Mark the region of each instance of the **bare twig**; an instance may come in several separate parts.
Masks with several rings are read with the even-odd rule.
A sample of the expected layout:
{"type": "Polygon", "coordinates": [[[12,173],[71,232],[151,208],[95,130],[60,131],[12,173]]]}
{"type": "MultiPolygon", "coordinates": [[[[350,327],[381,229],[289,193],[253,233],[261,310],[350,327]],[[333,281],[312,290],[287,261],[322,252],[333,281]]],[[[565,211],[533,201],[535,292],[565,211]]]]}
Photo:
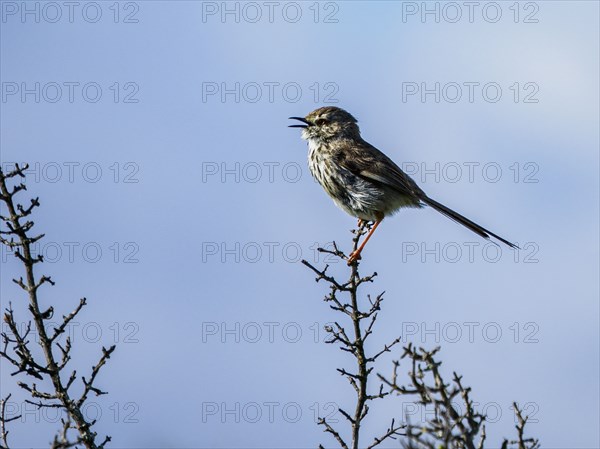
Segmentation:
{"type": "MultiPolygon", "coordinates": [[[[10,304],[4,315],[4,319],[12,335],[1,333],[3,345],[0,355],[18,369],[12,375],[23,374],[41,380],[49,379],[54,391],[50,392],[39,391],[35,383],[18,382],[19,386],[27,391],[35,401],[26,401],[39,407],[60,408],[65,410],[68,418],[63,423],[63,427],[52,443],[52,448],[68,448],[80,444],[89,449],[101,448],[111,439],[107,436],[101,445],[96,445],[96,433],[90,429],[94,423],[87,420],[82,413],[82,407],[89,393],[106,394],[94,385],[99,371],[116,347],[104,349],[98,365],[93,366],[89,382],[82,378],[84,390],[79,400],[72,399],[68,391],[75,379],[74,371],[65,385],[60,375],[70,359],[71,342],[68,337],[64,347],[55,341],[86,303],[85,298],[81,299],[76,309],[68,315],[63,317],[62,323],[55,329],[53,335],[49,337],[43,321],[51,318],[54,310],[51,306],[41,310],[37,291],[45,284],[54,285],[50,277],[43,275],[36,279],[33,266],[43,261],[43,257],[32,255],[31,245],[43,237],[43,233],[32,238],[28,234],[35,224],[31,220],[21,221],[32,214],[33,210],[40,205],[38,198],[32,199],[26,208],[14,201],[15,194],[27,188],[23,183],[17,184],[10,190],[6,182],[14,178],[24,178],[28,166],[21,167],[17,164],[15,169],[8,173],[0,172],[0,200],[6,205],[8,216],[0,216],[0,220],[8,230],[0,230],[0,243],[14,249],[14,255],[23,263],[26,277],[12,280],[27,293],[29,302],[28,306],[44,357],[43,362],[36,359],[30,349],[27,337],[31,329],[31,321],[24,333],[20,333],[10,304]],[[59,363],[52,352],[55,346],[62,352],[62,358],[59,363]],[[69,440],[68,433],[70,429],[75,429],[79,436],[73,441],[69,440]]],[[[16,418],[6,419],[4,415],[5,399],[0,410],[0,431],[4,446],[8,446],[6,424],[16,418]]]]}
{"type": "Polygon", "coordinates": [[[0,436],[1,440],[0,449],[9,449],[8,436],[9,432],[6,428],[6,424],[17,419],[21,418],[21,415],[15,416],[8,418],[6,416],[6,403],[10,398],[12,394],[8,394],[4,399],[0,399],[0,436]]]}
{"type": "MultiPolygon", "coordinates": [[[[378,399],[384,398],[387,394],[380,385],[378,392],[373,394],[369,394],[369,380],[372,369],[372,363],[398,343],[398,338],[373,355],[367,355],[365,349],[365,340],[372,333],[383,298],[383,293],[378,295],[373,302],[369,296],[369,308],[365,311],[360,309],[358,292],[359,286],[365,283],[371,283],[377,274],[361,277],[358,270],[359,262],[353,262],[350,266],[350,276],[348,281],[342,283],[327,272],[328,266],[321,270],[315,267],[304,259],[302,263],[317,274],[316,282],[323,280],[329,284],[330,292],[324,299],[334,311],[340,312],[351,320],[351,330],[347,330],[341,323],[335,321],[334,326],[326,326],[325,330],[330,334],[327,343],[339,345],[340,349],[353,355],[356,362],[356,372],[351,372],[344,368],[338,368],[338,372],[348,380],[356,395],[354,410],[350,412],[340,408],[339,412],[350,425],[350,433],[349,444],[342,438],[341,433],[320,417],[318,424],[325,427],[325,431],[333,436],[341,448],[348,448],[357,449],[360,443],[362,422],[369,412],[369,402],[378,399]],[[340,293],[347,299],[341,300],[340,293]]],[[[380,437],[375,437],[369,448],[373,448],[385,441],[399,435],[404,425],[396,425],[393,420],[387,430],[380,437]]],[[[353,244],[353,250],[357,250],[361,237],[368,231],[368,225],[364,223],[354,231],[353,244]]],[[[342,260],[347,260],[346,255],[337,246],[334,241],[332,250],[320,248],[320,252],[327,253],[342,260]]]]}
{"type": "MultiPolygon", "coordinates": [[[[317,275],[316,282],[325,281],[329,287],[329,292],[324,299],[334,311],[350,320],[351,328],[346,328],[339,320],[324,328],[329,335],[326,343],[335,344],[343,351],[352,355],[356,361],[353,369],[340,368],[336,369],[351,385],[356,395],[354,411],[338,410],[350,427],[348,439],[344,438],[345,433],[335,428],[323,418],[319,418],[318,424],[324,427],[325,432],[331,434],[341,449],[358,449],[361,438],[362,423],[369,411],[369,402],[386,397],[392,393],[410,397],[416,405],[433,407],[433,417],[422,423],[396,423],[393,419],[387,430],[380,437],[375,437],[367,449],[373,449],[389,439],[399,439],[402,446],[408,449],[484,449],[486,438],[484,422],[487,417],[476,410],[470,396],[471,389],[463,385],[462,376],[454,373],[450,382],[446,382],[440,370],[441,362],[436,359],[440,347],[432,350],[418,349],[408,343],[401,358],[409,360],[408,385],[402,384],[399,379],[399,361],[394,362],[392,376],[388,378],[378,374],[381,383],[377,392],[368,392],[372,381],[372,364],[402,341],[398,338],[372,354],[367,355],[364,342],[373,333],[383,300],[383,292],[373,299],[367,294],[368,310],[361,310],[358,292],[360,286],[365,283],[372,283],[377,273],[362,277],[358,273],[359,261],[350,264],[350,276],[347,282],[341,282],[328,272],[328,264],[321,270],[303,259],[302,263],[317,275]]],[[[516,440],[505,440],[502,449],[539,449],[538,440],[524,437],[524,429],[527,419],[514,403],[515,412],[518,420],[516,440]]],[[[354,232],[353,250],[357,249],[361,238],[367,231],[369,225],[362,223],[354,232]]],[[[318,250],[346,261],[346,255],[333,243],[333,250],[323,249],[318,250]]]]}
{"type": "MultiPolygon", "coordinates": [[[[400,395],[416,397],[413,402],[423,407],[432,407],[434,418],[418,424],[407,423],[405,447],[412,449],[432,449],[442,447],[449,449],[483,449],[486,438],[484,423],[486,416],[476,411],[470,396],[471,389],[463,385],[461,376],[454,372],[451,383],[446,383],[440,371],[441,362],[435,359],[440,347],[430,351],[408,344],[404,349],[403,358],[409,359],[411,366],[408,376],[411,383],[407,386],[398,383],[398,374],[399,362],[394,362],[394,369],[390,379],[378,374],[379,378],[394,392],[400,395]]],[[[523,433],[526,421],[518,408],[514,403],[515,412],[519,420],[517,427],[518,439],[513,441],[505,440],[501,448],[506,449],[517,445],[516,449],[539,449],[538,440],[524,438],[523,433]]]]}

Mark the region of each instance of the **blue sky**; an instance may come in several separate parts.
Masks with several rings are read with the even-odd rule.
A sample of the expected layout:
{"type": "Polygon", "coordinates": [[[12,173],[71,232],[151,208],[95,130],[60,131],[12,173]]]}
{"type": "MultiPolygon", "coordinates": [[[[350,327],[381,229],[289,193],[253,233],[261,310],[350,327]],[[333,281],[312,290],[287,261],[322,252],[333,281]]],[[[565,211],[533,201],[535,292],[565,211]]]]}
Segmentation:
{"type": "MultiPolygon", "coordinates": [[[[537,421],[528,428],[547,447],[598,448],[598,317],[598,97],[598,4],[594,2],[483,2],[471,13],[462,2],[453,10],[444,3],[428,2],[440,13],[422,16],[422,2],[280,2],[271,9],[263,3],[179,2],[156,1],[79,3],[72,12],[63,3],[3,2],[0,35],[2,97],[0,146],[2,164],[30,162],[29,194],[42,197],[35,225],[47,235],[40,249],[49,261],[42,269],[58,283],[41,296],[62,315],[84,295],[90,303],[73,328],[75,365],[82,374],[98,357],[100,344],[120,344],[99,382],[111,395],[93,399],[89,414],[99,413],[98,433],[113,435],[113,447],[310,447],[333,443],[314,422],[315,409],[322,415],[351,403],[351,388],[334,370],[351,362],[344,354],[323,342],[322,326],[338,317],[321,301],[327,290],[297,260],[326,263],[313,249],[334,240],[347,251],[355,220],[336,208],[307,172],[305,143],[286,120],[327,104],[344,107],[359,119],[363,137],[408,170],[429,195],[523,247],[519,253],[490,245],[430,209],[401,212],[383,223],[365,250],[362,271],[377,271],[380,277],[364,293],[387,292],[372,350],[402,334],[408,340],[430,347],[440,344],[445,368],[461,372],[483,408],[499,417],[487,427],[490,442],[513,433],[512,401],[524,404],[537,421]]],[[[9,368],[1,365],[1,395],[12,392],[16,408],[26,416],[11,428],[14,447],[46,446],[57,426],[54,417],[26,410],[9,368]]],[[[22,268],[2,250],[1,308],[11,301],[22,322],[26,314],[25,298],[10,281],[22,268]]],[[[374,405],[365,431],[373,436],[406,408],[401,397],[374,405]]],[[[381,361],[376,371],[389,374],[398,352],[381,361]]],[[[330,270],[344,277],[346,267],[335,263],[330,270]]]]}

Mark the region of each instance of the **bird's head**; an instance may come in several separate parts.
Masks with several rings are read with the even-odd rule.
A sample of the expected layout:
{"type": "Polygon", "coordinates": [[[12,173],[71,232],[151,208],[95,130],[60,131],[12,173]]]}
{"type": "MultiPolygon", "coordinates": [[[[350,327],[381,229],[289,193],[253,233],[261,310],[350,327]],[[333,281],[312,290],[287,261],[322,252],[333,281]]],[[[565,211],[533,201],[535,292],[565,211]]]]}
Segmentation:
{"type": "Polygon", "coordinates": [[[306,140],[324,140],[341,137],[350,137],[352,138],[360,136],[357,120],[348,112],[338,107],[321,107],[311,112],[305,117],[290,117],[290,119],[298,120],[303,123],[288,126],[295,128],[303,128],[302,138],[306,140]]]}

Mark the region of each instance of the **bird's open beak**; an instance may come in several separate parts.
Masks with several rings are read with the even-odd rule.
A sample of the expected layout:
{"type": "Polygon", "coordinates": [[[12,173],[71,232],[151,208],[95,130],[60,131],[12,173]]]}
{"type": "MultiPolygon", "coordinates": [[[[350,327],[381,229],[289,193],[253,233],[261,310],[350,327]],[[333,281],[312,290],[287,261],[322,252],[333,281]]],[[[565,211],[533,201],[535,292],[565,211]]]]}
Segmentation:
{"type": "Polygon", "coordinates": [[[311,125],[310,124],[305,118],[299,117],[289,117],[289,119],[292,119],[300,121],[304,123],[305,124],[298,124],[290,125],[287,127],[296,128],[306,128],[311,125]]]}

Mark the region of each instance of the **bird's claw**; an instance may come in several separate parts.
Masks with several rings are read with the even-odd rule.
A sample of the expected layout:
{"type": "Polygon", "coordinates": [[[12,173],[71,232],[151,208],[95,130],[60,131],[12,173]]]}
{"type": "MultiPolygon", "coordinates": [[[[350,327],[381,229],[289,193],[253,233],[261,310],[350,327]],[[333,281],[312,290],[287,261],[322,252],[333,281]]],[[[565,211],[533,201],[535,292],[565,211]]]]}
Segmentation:
{"type": "Polygon", "coordinates": [[[359,251],[357,250],[351,253],[348,258],[347,263],[348,266],[352,265],[356,261],[361,259],[361,255],[359,251]]]}

